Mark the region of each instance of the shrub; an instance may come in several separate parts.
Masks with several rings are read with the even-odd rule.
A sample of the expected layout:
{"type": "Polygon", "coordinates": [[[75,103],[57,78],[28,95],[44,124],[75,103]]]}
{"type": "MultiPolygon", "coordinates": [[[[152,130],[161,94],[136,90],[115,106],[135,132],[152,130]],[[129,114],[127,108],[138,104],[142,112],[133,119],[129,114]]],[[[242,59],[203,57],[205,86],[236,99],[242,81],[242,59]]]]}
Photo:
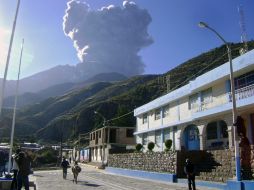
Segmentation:
{"type": "Polygon", "coordinates": [[[165,150],[166,152],[170,150],[172,146],[172,141],[173,140],[169,139],[165,141],[165,148],[166,146],[165,150]]]}
{"type": "Polygon", "coordinates": [[[155,143],[153,142],[149,142],[147,146],[148,150],[151,151],[154,149],[155,145],[155,143]]]}
{"type": "Polygon", "coordinates": [[[140,152],[143,147],[143,145],[139,143],[135,145],[137,146],[135,147],[136,149],[136,151],[140,152]]]}
{"type": "Polygon", "coordinates": [[[38,164],[36,165],[52,164],[57,162],[58,151],[55,150],[50,148],[46,148],[39,150],[37,153],[35,161],[38,164]]]}

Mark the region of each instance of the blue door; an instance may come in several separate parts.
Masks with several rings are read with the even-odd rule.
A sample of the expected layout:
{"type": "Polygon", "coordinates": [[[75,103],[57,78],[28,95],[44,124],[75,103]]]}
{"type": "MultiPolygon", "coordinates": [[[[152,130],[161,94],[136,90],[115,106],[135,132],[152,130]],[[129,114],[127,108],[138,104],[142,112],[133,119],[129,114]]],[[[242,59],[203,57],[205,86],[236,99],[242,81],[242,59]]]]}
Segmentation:
{"type": "Polygon", "coordinates": [[[193,125],[190,125],[186,127],[184,131],[185,148],[188,150],[200,150],[200,145],[199,132],[197,126],[193,125]]]}

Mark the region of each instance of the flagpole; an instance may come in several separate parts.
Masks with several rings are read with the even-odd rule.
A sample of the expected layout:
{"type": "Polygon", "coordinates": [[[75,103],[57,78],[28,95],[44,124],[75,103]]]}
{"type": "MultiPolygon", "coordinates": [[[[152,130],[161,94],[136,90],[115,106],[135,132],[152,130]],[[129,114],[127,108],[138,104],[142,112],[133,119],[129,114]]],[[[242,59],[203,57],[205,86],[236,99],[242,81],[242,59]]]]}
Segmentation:
{"type": "Polygon", "coordinates": [[[16,111],[18,95],[19,85],[20,73],[21,69],[22,57],[23,53],[24,39],[22,41],[20,57],[19,64],[18,77],[16,86],[15,101],[13,111],[13,117],[12,122],[11,135],[10,148],[9,155],[8,170],[8,174],[10,174],[11,166],[11,160],[13,148],[14,131],[15,127],[16,111]]]}
{"type": "Polygon", "coordinates": [[[2,108],[3,104],[4,94],[6,83],[6,81],[8,70],[10,58],[14,36],[16,25],[19,9],[20,4],[20,0],[17,0],[17,6],[14,20],[13,24],[11,37],[8,51],[6,63],[5,68],[4,76],[2,84],[2,88],[0,100],[0,117],[2,113],[2,108]]]}

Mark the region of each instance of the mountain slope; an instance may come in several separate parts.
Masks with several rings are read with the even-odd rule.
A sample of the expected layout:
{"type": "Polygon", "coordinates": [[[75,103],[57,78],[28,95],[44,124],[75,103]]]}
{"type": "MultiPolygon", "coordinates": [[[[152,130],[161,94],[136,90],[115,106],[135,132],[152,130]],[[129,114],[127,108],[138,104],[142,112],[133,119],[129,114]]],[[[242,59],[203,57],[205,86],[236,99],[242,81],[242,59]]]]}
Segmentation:
{"type": "MultiPolygon", "coordinates": [[[[18,113],[17,121],[20,131],[22,125],[23,132],[30,128],[30,134],[36,134],[39,139],[43,140],[58,141],[61,136],[66,140],[72,138],[74,138],[80,133],[88,132],[95,127],[101,126],[102,120],[101,118],[94,114],[95,109],[108,119],[131,112],[134,108],[142,105],[166,93],[166,84],[161,82],[161,78],[170,75],[170,81],[171,91],[186,84],[190,80],[218,66],[227,62],[227,55],[225,45],[198,56],[180,65],[168,72],[162,75],[146,75],[133,77],[125,81],[110,83],[99,83],[93,84],[88,87],[78,90],[72,91],[62,96],[54,98],[50,98],[38,104],[22,109],[18,113]]],[[[131,126],[135,126],[135,119],[132,112],[131,114],[127,115],[124,125],[131,126]]],[[[233,58],[239,56],[238,50],[241,44],[232,44],[232,54],[233,58]]],[[[249,44],[249,49],[254,49],[254,43],[252,40],[249,44]]],[[[107,124],[112,126],[121,120],[115,120],[107,124]]],[[[8,120],[8,114],[6,117],[5,124],[8,120]]]]}
{"type": "MultiPolygon", "coordinates": [[[[123,75],[118,73],[102,73],[92,77],[85,81],[76,83],[71,83],[71,82],[54,85],[40,91],[36,93],[25,93],[21,95],[20,96],[19,94],[17,107],[19,108],[28,105],[37,103],[50,97],[53,97],[63,95],[68,92],[72,90],[76,90],[92,84],[98,82],[112,82],[121,81],[126,79],[128,78],[123,75]]],[[[10,96],[4,99],[4,107],[6,107],[10,108],[14,106],[14,102],[15,96],[10,96]]]]}

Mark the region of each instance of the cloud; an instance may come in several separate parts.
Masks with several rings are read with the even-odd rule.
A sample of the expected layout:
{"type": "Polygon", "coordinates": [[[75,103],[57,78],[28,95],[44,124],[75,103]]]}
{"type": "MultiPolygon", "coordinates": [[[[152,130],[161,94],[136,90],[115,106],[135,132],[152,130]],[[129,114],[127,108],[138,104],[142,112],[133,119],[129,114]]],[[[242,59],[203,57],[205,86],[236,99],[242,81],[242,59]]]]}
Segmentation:
{"type": "Polygon", "coordinates": [[[127,76],[131,76],[143,73],[145,66],[141,58],[138,54],[141,49],[151,44],[152,43],[152,39],[148,32],[148,26],[151,21],[151,17],[147,10],[139,8],[134,2],[128,1],[124,1],[122,7],[112,5],[96,10],[92,10],[88,4],[84,1],[78,0],[72,0],[67,3],[67,8],[63,20],[63,29],[66,36],[70,37],[77,52],[77,55],[81,62],[77,67],[81,73],[81,71],[88,75],[90,75],[105,72],[116,72],[124,74],[127,76]]]}

